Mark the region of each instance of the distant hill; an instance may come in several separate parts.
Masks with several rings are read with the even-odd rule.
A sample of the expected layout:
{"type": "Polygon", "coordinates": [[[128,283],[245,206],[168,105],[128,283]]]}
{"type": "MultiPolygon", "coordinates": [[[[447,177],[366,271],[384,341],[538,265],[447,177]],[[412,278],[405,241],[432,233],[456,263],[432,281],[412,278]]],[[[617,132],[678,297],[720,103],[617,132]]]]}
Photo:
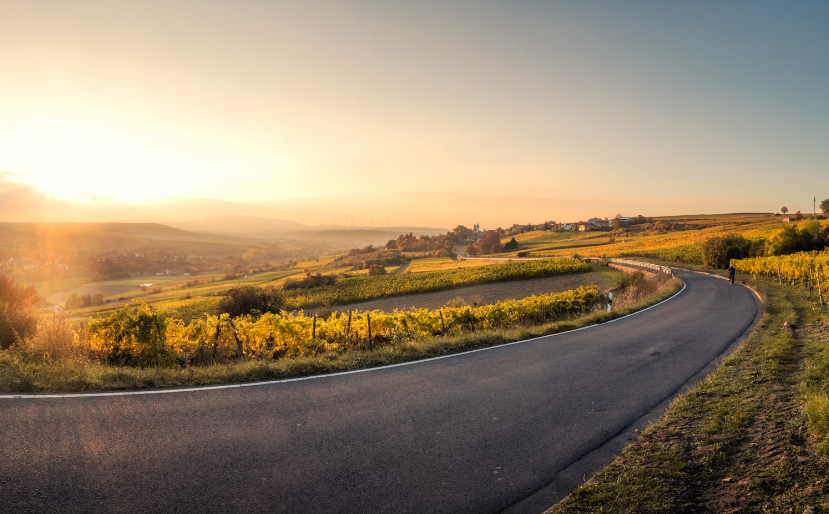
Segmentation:
{"type": "Polygon", "coordinates": [[[241,237],[278,238],[309,240],[344,241],[366,237],[386,237],[383,243],[402,234],[411,232],[417,235],[434,235],[446,233],[446,229],[421,227],[370,227],[364,226],[346,227],[331,225],[323,225],[311,226],[291,220],[249,216],[214,216],[188,221],[170,222],[169,225],[180,229],[202,233],[241,237]],[[356,232],[364,233],[355,237],[356,232]]]}
{"type": "Polygon", "coordinates": [[[169,224],[180,229],[201,233],[248,237],[268,238],[275,237],[288,233],[309,228],[308,226],[298,222],[290,220],[249,216],[214,216],[189,221],[173,222],[169,224]]]}
{"type": "Polygon", "coordinates": [[[255,239],[196,233],[155,223],[0,223],[0,248],[28,252],[47,252],[109,251],[151,246],[160,246],[176,248],[195,253],[215,253],[244,251],[255,239]]]}

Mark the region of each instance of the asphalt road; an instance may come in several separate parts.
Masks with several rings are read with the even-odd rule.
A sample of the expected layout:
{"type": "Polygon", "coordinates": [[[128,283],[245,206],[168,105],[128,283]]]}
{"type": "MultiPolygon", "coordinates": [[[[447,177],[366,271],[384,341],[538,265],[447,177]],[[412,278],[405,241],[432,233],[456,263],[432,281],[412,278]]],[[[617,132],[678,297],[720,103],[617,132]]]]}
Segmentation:
{"type": "Polygon", "coordinates": [[[499,513],[553,482],[562,469],[586,455],[662,402],[742,335],[754,320],[758,307],[750,290],[700,274],[680,273],[688,286],[680,295],[650,310],[609,324],[532,341],[415,364],[316,379],[239,388],[145,395],[43,399],[0,399],[0,513],[35,512],[157,512],[322,513],[326,512],[499,513]]]}

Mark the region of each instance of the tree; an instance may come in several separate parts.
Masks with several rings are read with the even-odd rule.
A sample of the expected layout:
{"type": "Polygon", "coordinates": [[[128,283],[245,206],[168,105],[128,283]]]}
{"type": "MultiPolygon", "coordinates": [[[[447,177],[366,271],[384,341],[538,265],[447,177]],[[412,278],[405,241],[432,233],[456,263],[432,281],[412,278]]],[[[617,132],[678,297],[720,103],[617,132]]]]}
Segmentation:
{"type": "Polygon", "coordinates": [[[66,299],[64,308],[68,310],[80,308],[84,305],[82,305],[81,297],[76,293],[71,293],[66,299]]]}
{"type": "Polygon", "coordinates": [[[771,235],[766,245],[766,255],[786,255],[802,251],[820,250],[826,246],[829,235],[822,227],[819,221],[812,219],[797,225],[787,225],[771,235]]]}
{"type": "Polygon", "coordinates": [[[472,236],[472,230],[462,225],[457,225],[453,230],[453,236],[456,241],[464,241],[468,239],[472,236]]]}
{"type": "Polygon", "coordinates": [[[511,240],[503,246],[503,250],[506,251],[518,250],[519,248],[519,244],[514,237],[511,240]]]}
{"type": "Polygon", "coordinates": [[[825,214],[829,215],[829,199],[823,199],[819,205],[819,207],[823,214],[825,214]]]}
{"type": "Polygon", "coordinates": [[[779,210],[785,215],[789,210],[786,206],[784,206],[779,210]]]}
{"type": "Polygon", "coordinates": [[[797,211],[795,215],[795,219],[798,221],[800,221],[804,219],[804,217],[800,211],[797,211]]]}
{"type": "Polygon", "coordinates": [[[35,288],[31,286],[16,285],[12,278],[0,275],[0,348],[6,349],[19,339],[23,339],[35,333],[37,322],[37,316],[31,311],[37,302],[38,298],[35,288]]]}
{"type": "Polygon", "coordinates": [[[496,231],[487,231],[482,239],[478,243],[478,247],[482,253],[497,253],[501,252],[503,247],[500,242],[500,237],[496,231]]]}
{"type": "Polygon", "coordinates": [[[284,305],[284,301],[281,295],[276,291],[267,291],[263,288],[252,286],[245,286],[243,287],[230,289],[227,294],[219,303],[217,310],[221,313],[226,313],[233,317],[249,314],[262,314],[267,312],[278,313],[284,305]]]}
{"type": "Polygon", "coordinates": [[[468,244],[464,249],[464,251],[467,255],[471,256],[475,256],[477,255],[481,252],[480,251],[478,247],[472,244],[468,244]]]}
{"type": "Polygon", "coordinates": [[[739,259],[751,256],[752,243],[741,235],[730,235],[726,236],[710,238],[702,244],[703,265],[709,268],[716,269],[721,269],[727,267],[732,259],[739,259]]]}
{"type": "Polygon", "coordinates": [[[386,275],[387,273],[385,267],[377,264],[371,264],[369,268],[368,275],[371,276],[377,276],[386,275]]]}

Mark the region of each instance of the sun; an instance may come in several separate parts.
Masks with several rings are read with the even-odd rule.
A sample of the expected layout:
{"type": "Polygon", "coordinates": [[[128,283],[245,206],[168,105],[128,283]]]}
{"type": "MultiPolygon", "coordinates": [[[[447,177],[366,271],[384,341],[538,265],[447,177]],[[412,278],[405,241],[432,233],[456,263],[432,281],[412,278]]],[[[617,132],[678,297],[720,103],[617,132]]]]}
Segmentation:
{"type": "Polygon", "coordinates": [[[27,116],[2,125],[0,132],[0,170],[12,171],[20,181],[33,185],[51,196],[77,201],[106,200],[134,203],[140,203],[198,193],[203,183],[227,171],[227,162],[200,154],[175,141],[154,136],[148,131],[129,130],[105,120],[88,120],[77,117],[53,116],[27,116]]]}

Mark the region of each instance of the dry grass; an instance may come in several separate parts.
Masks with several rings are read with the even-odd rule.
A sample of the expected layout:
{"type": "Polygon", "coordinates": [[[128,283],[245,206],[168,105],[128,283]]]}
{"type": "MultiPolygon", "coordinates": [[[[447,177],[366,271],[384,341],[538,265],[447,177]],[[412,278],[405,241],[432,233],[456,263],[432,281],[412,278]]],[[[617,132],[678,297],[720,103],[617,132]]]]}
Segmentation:
{"type": "Polygon", "coordinates": [[[88,347],[80,339],[65,314],[61,313],[40,316],[36,333],[31,337],[19,343],[18,350],[26,353],[34,360],[42,362],[55,362],[68,359],[85,359],[88,354],[88,347]]]}

